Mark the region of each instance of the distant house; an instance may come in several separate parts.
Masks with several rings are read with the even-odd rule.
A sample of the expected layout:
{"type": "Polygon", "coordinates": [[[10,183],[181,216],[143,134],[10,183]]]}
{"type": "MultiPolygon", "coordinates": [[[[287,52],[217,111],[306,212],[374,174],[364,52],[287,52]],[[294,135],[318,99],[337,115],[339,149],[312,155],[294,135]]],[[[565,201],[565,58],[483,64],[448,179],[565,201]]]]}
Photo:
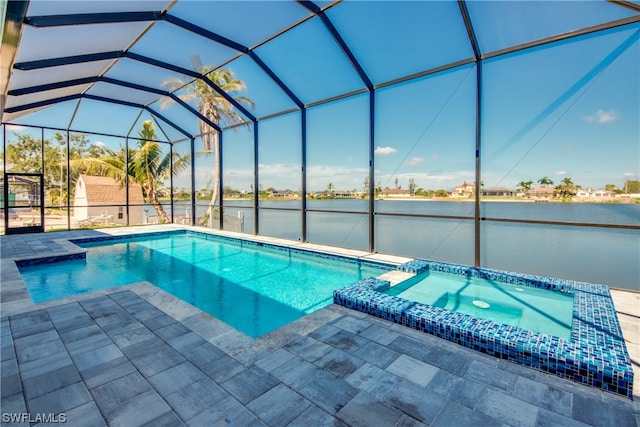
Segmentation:
{"type": "Polygon", "coordinates": [[[355,197],[353,193],[350,191],[336,191],[332,193],[335,198],[353,198],[355,197]]]}
{"type": "Polygon", "coordinates": [[[579,189],[576,194],[575,198],[586,199],[600,199],[613,198],[614,196],[614,192],[603,189],[593,189],[589,188],[587,189],[579,189]]]}
{"type": "Polygon", "coordinates": [[[287,189],[285,190],[274,190],[270,192],[270,196],[273,197],[279,197],[293,199],[297,197],[296,193],[291,190],[287,189]]]}
{"type": "MultiPolygon", "coordinates": [[[[99,176],[85,175],[80,175],[76,183],[74,199],[74,219],[79,223],[85,223],[89,225],[108,224],[127,224],[126,205],[127,199],[125,186],[111,178],[99,176]]],[[[129,183],[129,224],[141,224],[143,219],[144,200],[141,185],[129,183]]]]}
{"type": "Polygon", "coordinates": [[[311,198],[340,198],[344,199],[353,198],[356,196],[350,191],[345,191],[337,190],[339,191],[328,190],[324,190],[326,191],[316,192],[311,194],[311,198]]]}
{"type": "Polygon", "coordinates": [[[407,189],[392,189],[386,188],[382,191],[382,195],[385,197],[405,197],[410,196],[410,191],[407,189]]]}
{"type": "Polygon", "coordinates": [[[158,197],[167,198],[171,197],[171,190],[166,188],[162,188],[157,190],[156,193],[158,197]]]}
{"type": "Polygon", "coordinates": [[[517,193],[515,191],[504,187],[488,187],[490,188],[482,189],[482,196],[499,196],[508,197],[513,196],[517,193]]]}
{"type": "Polygon", "coordinates": [[[555,196],[556,191],[554,188],[546,187],[538,187],[540,188],[533,189],[528,191],[527,193],[528,197],[539,198],[549,199],[555,196]]]}
{"type": "Polygon", "coordinates": [[[450,195],[453,197],[467,197],[473,195],[475,192],[475,185],[472,183],[464,183],[464,184],[456,186],[456,187],[449,191],[450,195]]]}

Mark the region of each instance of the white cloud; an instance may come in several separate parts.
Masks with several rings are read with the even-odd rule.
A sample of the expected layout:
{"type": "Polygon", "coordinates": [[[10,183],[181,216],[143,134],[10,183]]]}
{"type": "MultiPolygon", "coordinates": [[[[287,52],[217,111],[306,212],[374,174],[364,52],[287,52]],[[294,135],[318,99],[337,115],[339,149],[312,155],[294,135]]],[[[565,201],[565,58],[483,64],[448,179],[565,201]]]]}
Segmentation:
{"type": "Polygon", "coordinates": [[[341,190],[347,190],[355,188],[362,188],[364,184],[364,180],[368,175],[368,168],[351,168],[340,166],[317,165],[307,167],[307,187],[309,191],[315,191],[325,189],[329,183],[333,183],[334,188],[341,190]]]}
{"type": "MultiPolygon", "coordinates": [[[[341,190],[348,190],[363,187],[365,179],[368,175],[368,168],[351,168],[342,166],[326,165],[315,165],[307,167],[307,185],[308,191],[317,191],[325,189],[330,182],[335,188],[341,190]]],[[[280,164],[259,164],[259,173],[261,184],[264,188],[271,187],[282,190],[287,189],[297,190],[301,184],[301,166],[296,164],[278,163],[280,164]]],[[[225,168],[224,184],[240,190],[249,190],[253,183],[253,168],[225,168]]],[[[196,168],[196,181],[198,189],[212,184],[213,180],[211,169],[196,168]]]]}
{"type": "Polygon", "coordinates": [[[12,125],[6,125],[8,131],[19,133],[27,129],[27,127],[19,125],[15,125],[11,124],[12,125]]]}
{"type": "Polygon", "coordinates": [[[554,172],[554,175],[557,176],[563,176],[568,174],[568,172],[563,170],[561,171],[554,172]]]}
{"type": "Polygon", "coordinates": [[[585,116],[585,121],[590,122],[601,124],[607,123],[618,119],[617,113],[613,110],[607,111],[600,109],[593,115],[585,116]]]}
{"type": "Polygon", "coordinates": [[[99,147],[106,147],[106,144],[104,142],[100,141],[96,141],[92,144],[99,147]]]}
{"type": "Polygon", "coordinates": [[[416,166],[424,162],[424,159],[420,157],[413,157],[411,158],[404,163],[407,165],[412,166],[416,166]]]}
{"type": "Polygon", "coordinates": [[[301,174],[301,166],[299,165],[282,163],[270,164],[265,164],[259,163],[259,176],[263,178],[267,177],[271,178],[276,177],[280,177],[291,178],[296,177],[296,174],[301,174]]]}
{"type": "MultiPolygon", "coordinates": [[[[400,183],[408,183],[412,177],[419,188],[420,187],[427,189],[435,189],[444,188],[460,184],[465,180],[469,183],[469,179],[463,178],[469,174],[464,171],[455,171],[448,173],[441,172],[429,173],[403,173],[391,175],[376,172],[376,184],[379,180],[382,186],[382,187],[394,185],[396,176],[400,183]]],[[[402,188],[407,188],[406,185],[402,188]]]]}
{"type": "Polygon", "coordinates": [[[378,155],[387,155],[392,154],[397,152],[398,151],[394,148],[390,146],[382,147],[378,146],[375,150],[375,154],[378,155]]]}

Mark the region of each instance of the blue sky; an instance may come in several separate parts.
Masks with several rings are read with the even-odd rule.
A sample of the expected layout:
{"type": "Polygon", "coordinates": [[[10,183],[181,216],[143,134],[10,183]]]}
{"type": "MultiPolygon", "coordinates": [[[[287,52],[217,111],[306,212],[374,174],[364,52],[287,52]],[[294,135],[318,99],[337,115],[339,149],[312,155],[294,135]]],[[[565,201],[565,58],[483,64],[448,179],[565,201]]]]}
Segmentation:
{"type": "MultiPolygon", "coordinates": [[[[515,188],[519,182],[549,177],[556,183],[567,177],[584,188],[599,188],[611,183],[622,187],[625,179],[639,179],[640,139],[638,80],[640,59],[638,28],[614,32],[607,36],[534,50],[486,62],[483,71],[483,149],[482,180],[485,187],[500,186],[515,188]]],[[[410,178],[425,189],[447,188],[474,180],[475,112],[475,66],[466,66],[449,72],[382,89],[377,92],[375,151],[376,184],[393,187],[397,176],[400,185],[407,189],[410,178]]],[[[308,110],[308,183],[310,189],[324,189],[330,182],[338,189],[362,188],[367,172],[368,146],[368,95],[359,95],[354,97],[308,110]]],[[[283,127],[276,145],[272,135],[260,135],[267,145],[259,150],[261,175],[269,177],[269,186],[296,189],[290,178],[300,173],[299,149],[293,149],[299,138],[299,126],[293,131],[283,129],[299,121],[297,112],[283,127]],[[271,176],[280,173],[280,179],[271,176]]],[[[239,177],[244,166],[253,167],[246,160],[225,155],[228,167],[235,167],[234,177],[239,177]]],[[[244,148],[250,148],[252,136],[247,131],[239,130],[246,134],[244,148]]],[[[234,135],[234,139],[243,140],[242,135],[234,135]]]]}
{"type": "MultiPolygon", "coordinates": [[[[640,179],[640,25],[636,24],[483,61],[482,74],[482,180],[485,187],[501,186],[514,189],[519,182],[549,177],[556,183],[567,177],[582,187],[622,186],[625,179],[640,179]]],[[[374,133],[376,185],[407,188],[411,179],[423,189],[445,189],[474,180],[476,66],[472,64],[377,90],[374,133]]],[[[347,1],[326,12],[372,81],[376,84],[473,56],[456,2],[379,2],[347,1]]],[[[369,116],[367,93],[307,109],[307,179],[309,191],[325,189],[330,182],[338,190],[362,189],[368,172],[369,116]]],[[[319,19],[314,17],[275,40],[254,49],[257,54],[305,104],[365,87],[319,19]]],[[[630,10],[605,2],[471,2],[467,3],[483,53],[633,15],[630,10]]],[[[254,114],[259,117],[295,107],[293,102],[246,56],[234,59],[236,52],[164,23],[157,23],[131,51],[189,67],[194,53],[206,64],[225,63],[247,86],[246,95],[256,103],[254,114]]],[[[216,2],[204,13],[202,2],[179,2],[170,13],[251,47],[266,37],[308,15],[304,9],[292,2],[216,2]],[[210,16],[227,16],[217,21],[210,16]]],[[[262,188],[299,189],[301,184],[300,113],[296,112],[259,122],[259,169],[262,188]]],[[[74,117],[76,102],[62,103],[16,121],[20,123],[66,127],[73,116],[72,129],[136,135],[142,121],[151,117],[135,109],[83,99],[74,117]]],[[[253,131],[242,128],[224,133],[225,185],[248,191],[253,183],[253,131]]],[[[184,76],[124,58],[105,75],[159,88],[167,78],[184,76]]],[[[151,107],[193,133],[197,128],[197,119],[177,104],[161,107],[159,102],[151,107]]],[[[135,102],[145,102],[146,94],[100,82],[88,91],[99,96],[117,95],[135,102]]],[[[211,160],[199,157],[196,161],[196,188],[202,188],[211,182],[211,160]]],[[[116,148],[123,140],[93,135],[90,140],[116,148]]],[[[162,129],[171,140],[181,138],[180,134],[161,121],[162,129]]],[[[189,179],[184,174],[175,181],[177,187],[189,187],[189,179]]],[[[186,143],[177,143],[176,150],[187,154],[186,143]]],[[[88,73],[89,64],[77,74],[88,73]]]]}

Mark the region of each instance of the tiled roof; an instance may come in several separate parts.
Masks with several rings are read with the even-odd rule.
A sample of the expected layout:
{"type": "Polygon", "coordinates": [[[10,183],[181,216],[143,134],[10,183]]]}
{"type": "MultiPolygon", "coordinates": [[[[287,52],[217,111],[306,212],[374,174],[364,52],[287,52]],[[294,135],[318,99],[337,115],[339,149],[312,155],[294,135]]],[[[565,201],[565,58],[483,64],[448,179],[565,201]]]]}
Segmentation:
{"type": "MultiPolygon", "coordinates": [[[[125,186],[112,178],[100,176],[82,175],[80,176],[86,188],[87,199],[88,203],[95,204],[120,204],[126,202],[126,197],[125,186]]],[[[141,185],[129,182],[129,204],[142,204],[144,201],[141,185]]]]}

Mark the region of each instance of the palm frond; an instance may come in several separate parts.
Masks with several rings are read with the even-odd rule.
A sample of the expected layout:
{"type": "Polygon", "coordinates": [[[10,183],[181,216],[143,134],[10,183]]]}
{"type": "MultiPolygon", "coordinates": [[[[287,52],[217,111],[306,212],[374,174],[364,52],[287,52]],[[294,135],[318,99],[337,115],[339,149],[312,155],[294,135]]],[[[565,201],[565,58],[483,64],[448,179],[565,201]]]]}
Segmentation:
{"type": "MultiPolygon", "coordinates": [[[[169,92],[174,92],[179,90],[183,87],[187,89],[187,92],[182,94],[177,95],[180,99],[188,103],[190,103],[197,99],[197,96],[194,92],[192,85],[178,78],[171,78],[161,83],[161,87],[166,87],[169,92]]],[[[171,105],[175,102],[172,98],[167,96],[168,97],[164,97],[160,105],[161,109],[166,108],[171,105]]]]}
{"type": "Polygon", "coordinates": [[[190,60],[193,66],[194,66],[194,70],[200,73],[202,73],[203,64],[199,54],[195,54],[191,55],[190,60]]]}
{"type": "Polygon", "coordinates": [[[126,180],[126,175],[123,162],[118,158],[87,158],[73,159],[69,159],[69,165],[71,169],[84,174],[109,177],[123,184],[126,180]]]}
{"type": "Polygon", "coordinates": [[[178,78],[170,78],[161,83],[161,87],[167,88],[170,92],[172,92],[188,84],[184,81],[178,78]]]}
{"type": "Polygon", "coordinates": [[[136,180],[141,183],[148,180],[157,175],[162,153],[159,143],[151,141],[147,141],[133,153],[129,160],[130,174],[136,177],[136,180]]]}

